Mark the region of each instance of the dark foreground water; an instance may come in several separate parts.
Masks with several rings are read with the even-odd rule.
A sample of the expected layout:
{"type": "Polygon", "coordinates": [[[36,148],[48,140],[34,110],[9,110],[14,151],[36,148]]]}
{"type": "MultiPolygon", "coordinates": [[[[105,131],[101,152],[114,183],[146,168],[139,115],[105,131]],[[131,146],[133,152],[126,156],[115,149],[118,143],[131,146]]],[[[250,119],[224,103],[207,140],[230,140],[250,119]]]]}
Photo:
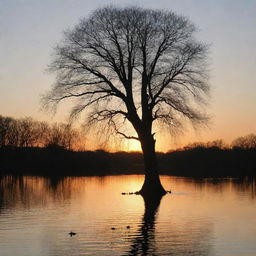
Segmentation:
{"type": "Polygon", "coordinates": [[[144,201],[140,195],[121,195],[121,192],[138,191],[143,181],[143,176],[136,176],[118,176],[51,179],[35,177],[6,177],[0,179],[0,255],[6,256],[67,255],[183,255],[231,255],[252,256],[256,255],[256,191],[255,180],[246,179],[242,181],[229,179],[221,180],[196,180],[165,176],[161,177],[162,183],[166,189],[172,189],[173,193],[165,196],[161,200],[153,202],[144,201]],[[67,234],[71,231],[76,232],[75,236],[71,237],[67,234]]]}

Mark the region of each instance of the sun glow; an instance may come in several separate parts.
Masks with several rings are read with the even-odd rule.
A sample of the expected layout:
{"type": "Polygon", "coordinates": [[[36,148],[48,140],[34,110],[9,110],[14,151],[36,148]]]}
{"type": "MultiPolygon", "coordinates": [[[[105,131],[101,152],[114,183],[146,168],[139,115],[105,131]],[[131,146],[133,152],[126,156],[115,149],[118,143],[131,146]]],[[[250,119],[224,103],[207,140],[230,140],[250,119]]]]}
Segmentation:
{"type": "Polygon", "coordinates": [[[139,141],[135,140],[130,140],[126,142],[124,146],[124,149],[127,151],[141,151],[141,146],[139,141]]]}

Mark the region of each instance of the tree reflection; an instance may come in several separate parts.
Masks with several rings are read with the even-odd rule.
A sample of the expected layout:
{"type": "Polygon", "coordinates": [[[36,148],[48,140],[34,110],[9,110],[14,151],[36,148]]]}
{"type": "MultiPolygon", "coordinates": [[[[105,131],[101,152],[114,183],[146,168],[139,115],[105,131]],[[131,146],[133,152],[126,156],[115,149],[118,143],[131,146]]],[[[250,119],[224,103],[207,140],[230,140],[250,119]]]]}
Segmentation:
{"type": "Polygon", "coordinates": [[[71,187],[72,183],[69,178],[57,177],[46,178],[40,177],[18,176],[4,176],[0,178],[0,209],[21,208],[30,209],[28,208],[45,205],[53,201],[60,203],[70,199],[71,195],[72,188],[71,187]]]}
{"type": "Polygon", "coordinates": [[[189,183],[194,184],[194,186],[198,189],[202,190],[207,189],[205,188],[210,189],[216,193],[221,193],[226,190],[231,188],[233,192],[234,190],[239,196],[239,193],[246,193],[250,195],[252,200],[256,198],[256,178],[252,176],[253,177],[247,177],[225,178],[184,178],[183,181],[189,183]]]}
{"type": "Polygon", "coordinates": [[[145,256],[150,255],[176,255],[174,256],[183,255],[197,255],[195,256],[211,255],[211,247],[210,243],[212,230],[212,224],[208,221],[199,220],[194,220],[193,223],[189,219],[185,219],[182,228],[179,223],[174,222],[168,224],[169,228],[167,236],[161,236],[158,231],[156,237],[156,223],[157,215],[162,197],[152,198],[143,197],[144,201],[145,209],[144,213],[142,217],[141,224],[136,232],[130,235],[130,248],[124,255],[128,256],[137,255],[141,255],[145,256]]]}
{"type": "Polygon", "coordinates": [[[132,239],[131,243],[131,247],[129,251],[126,255],[155,255],[156,248],[154,243],[155,237],[155,224],[156,214],[158,211],[159,206],[162,198],[162,196],[158,196],[153,198],[143,197],[144,200],[145,210],[143,215],[141,224],[137,232],[137,233],[136,237],[132,239]]]}
{"type": "Polygon", "coordinates": [[[243,179],[235,180],[233,183],[233,185],[237,191],[245,193],[249,193],[251,197],[251,199],[255,199],[256,197],[256,178],[254,177],[246,177],[243,179]]]}

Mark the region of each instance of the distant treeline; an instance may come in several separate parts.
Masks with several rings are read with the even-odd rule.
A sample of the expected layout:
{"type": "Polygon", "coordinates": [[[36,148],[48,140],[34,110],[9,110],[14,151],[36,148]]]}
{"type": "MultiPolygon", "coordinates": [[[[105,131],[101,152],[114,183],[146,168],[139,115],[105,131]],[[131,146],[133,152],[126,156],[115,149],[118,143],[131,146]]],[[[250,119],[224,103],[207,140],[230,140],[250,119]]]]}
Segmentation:
{"type": "Polygon", "coordinates": [[[0,115],[0,147],[10,146],[15,147],[41,147],[58,146],[70,150],[79,150],[84,149],[85,138],[84,134],[82,130],[73,128],[70,124],[56,123],[51,125],[46,122],[42,122],[36,121],[29,117],[24,118],[20,119],[15,119],[11,117],[4,117],[0,115]]]}
{"type": "Polygon", "coordinates": [[[205,142],[197,142],[191,143],[183,147],[181,150],[189,150],[195,148],[210,148],[229,149],[234,149],[238,148],[243,149],[255,149],[256,147],[256,135],[254,134],[250,134],[248,135],[239,137],[232,141],[230,145],[226,143],[222,140],[217,140],[204,143],[205,142]]]}
{"type": "MultiPolygon", "coordinates": [[[[78,152],[66,150],[60,147],[49,147],[45,148],[33,147],[15,147],[8,146],[0,148],[0,171],[3,176],[5,174],[55,176],[85,176],[98,175],[121,174],[138,174],[143,173],[143,155],[138,152],[118,152],[112,153],[101,150],[93,151],[84,151],[78,152]]],[[[223,149],[216,147],[198,147],[165,153],[158,153],[159,165],[161,174],[195,177],[222,177],[231,176],[235,177],[250,176],[256,176],[256,148],[251,148],[247,149],[236,147],[232,149],[223,149]]]]}
{"type": "Polygon", "coordinates": [[[4,174],[21,174],[44,175],[74,175],[76,176],[117,174],[126,173],[142,173],[143,167],[142,154],[137,152],[132,153],[122,152],[111,153],[103,150],[91,151],[74,151],[66,150],[61,147],[55,146],[51,146],[46,148],[32,147],[17,147],[8,146],[0,148],[0,171],[4,174]]]}
{"type": "Polygon", "coordinates": [[[175,175],[179,176],[200,177],[229,177],[256,176],[256,148],[251,148],[247,149],[236,147],[229,149],[225,148],[223,149],[216,147],[197,147],[193,148],[175,151],[164,154],[160,154],[159,157],[160,168],[162,173],[175,175]]]}
{"type": "MultiPolygon", "coordinates": [[[[0,116],[0,174],[55,175],[59,176],[68,175],[97,175],[120,174],[135,174],[143,173],[143,155],[139,152],[119,152],[111,153],[103,150],[91,151],[84,151],[84,145],[85,137],[81,131],[73,128],[68,124],[56,124],[50,125],[44,122],[35,121],[30,118],[16,119],[0,116]]],[[[207,177],[242,176],[256,175],[256,135],[252,134],[246,136],[237,138],[229,146],[220,140],[204,143],[194,143],[177,150],[157,154],[161,173],[171,175],[207,177]]]]}
{"type": "MultiPolygon", "coordinates": [[[[20,119],[16,119],[11,117],[5,117],[0,115],[0,148],[5,146],[20,147],[60,147],[67,150],[80,151],[86,150],[85,140],[86,141],[85,133],[82,128],[78,129],[71,126],[71,124],[58,123],[50,124],[34,120],[30,117],[20,119]]],[[[256,148],[256,135],[250,134],[246,136],[237,138],[229,145],[222,140],[217,140],[204,143],[205,142],[196,142],[189,144],[182,148],[174,151],[187,150],[195,148],[216,148],[224,149],[233,148],[251,149],[256,148]]]]}

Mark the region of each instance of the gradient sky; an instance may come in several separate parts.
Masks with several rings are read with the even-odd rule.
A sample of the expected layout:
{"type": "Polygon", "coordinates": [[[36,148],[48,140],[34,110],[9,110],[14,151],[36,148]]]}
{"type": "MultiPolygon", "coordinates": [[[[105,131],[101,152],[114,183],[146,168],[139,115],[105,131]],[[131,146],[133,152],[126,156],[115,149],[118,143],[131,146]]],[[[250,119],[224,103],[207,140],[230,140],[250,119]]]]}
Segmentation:
{"type": "Polygon", "coordinates": [[[45,120],[53,122],[66,120],[67,114],[67,106],[61,106],[57,114],[51,118],[47,113],[40,111],[39,97],[49,89],[54,80],[54,76],[49,74],[45,70],[50,62],[52,50],[56,43],[61,40],[63,30],[73,27],[81,18],[86,16],[95,9],[110,4],[118,4],[119,6],[136,5],[149,8],[168,9],[188,17],[199,27],[197,38],[202,41],[211,44],[209,61],[210,65],[210,81],[212,89],[208,112],[212,118],[208,128],[196,133],[190,131],[175,139],[167,139],[165,134],[158,136],[157,149],[165,151],[173,147],[177,147],[190,142],[223,139],[228,143],[237,137],[256,132],[256,0],[161,0],[153,1],[149,0],[133,1],[66,0],[0,0],[0,114],[17,118],[30,116],[38,120],[45,120]]]}

